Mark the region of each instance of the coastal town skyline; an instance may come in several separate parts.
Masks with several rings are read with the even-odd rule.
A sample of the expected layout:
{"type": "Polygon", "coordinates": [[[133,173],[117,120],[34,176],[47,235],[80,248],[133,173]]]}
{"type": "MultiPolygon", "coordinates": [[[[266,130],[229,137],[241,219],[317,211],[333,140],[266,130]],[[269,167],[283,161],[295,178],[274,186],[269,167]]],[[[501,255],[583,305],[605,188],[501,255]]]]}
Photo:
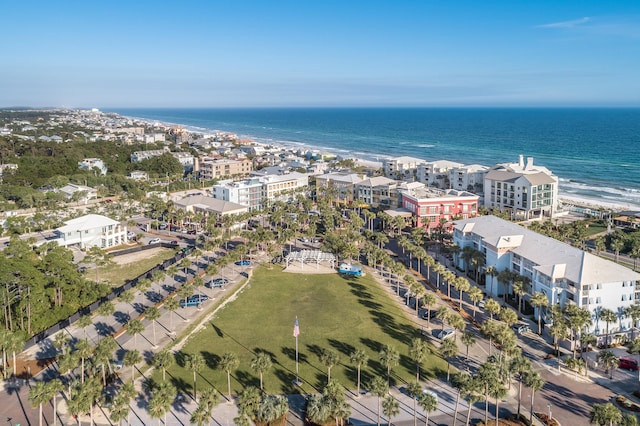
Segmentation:
{"type": "Polygon", "coordinates": [[[168,3],[55,4],[35,1],[10,3],[3,8],[7,33],[14,35],[3,49],[4,66],[0,72],[0,106],[132,107],[425,106],[460,107],[506,106],[589,106],[640,107],[637,74],[640,31],[640,6],[633,2],[540,2],[515,5],[500,1],[478,4],[469,1],[443,4],[428,2],[373,3],[339,2],[312,4],[254,1],[247,3],[191,2],[175,7],[168,3]]]}

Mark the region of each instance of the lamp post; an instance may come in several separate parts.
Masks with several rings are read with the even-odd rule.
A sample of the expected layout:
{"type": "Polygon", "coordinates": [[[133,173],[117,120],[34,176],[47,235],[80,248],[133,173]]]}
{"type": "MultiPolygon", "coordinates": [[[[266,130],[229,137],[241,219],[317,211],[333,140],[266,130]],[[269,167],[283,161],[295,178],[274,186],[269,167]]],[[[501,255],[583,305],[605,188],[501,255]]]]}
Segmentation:
{"type": "Polygon", "coordinates": [[[548,418],[547,425],[551,426],[552,413],[551,409],[552,405],[549,403],[547,404],[548,412],[548,418]]]}

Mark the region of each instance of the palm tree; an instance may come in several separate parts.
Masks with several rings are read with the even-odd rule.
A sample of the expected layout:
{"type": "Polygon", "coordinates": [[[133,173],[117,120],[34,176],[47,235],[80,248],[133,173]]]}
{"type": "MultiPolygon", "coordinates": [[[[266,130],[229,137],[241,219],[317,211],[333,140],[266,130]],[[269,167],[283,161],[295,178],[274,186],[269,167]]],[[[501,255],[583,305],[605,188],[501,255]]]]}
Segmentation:
{"type": "Polygon", "coordinates": [[[171,404],[176,394],[176,389],[168,383],[162,383],[154,393],[148,404],[148,411],[151,417],[158,419],[158,426],[161,426],[161,418],[165,417],[164,423],[166,426],[166,413],[170,410],[171,404]]]}
{"type": "Polygon", "coordinates": [[[606,325],[605,347],[609,347],[610,343],[609,328],[609,324],[617,321],[617,317],[615,313],[611,310],[607,308],[602,308],[604,309],[600,310],[599,317],[601,320],[605,321],[606,325]]]}
{"type": "Polygon", "coordinates": [[[390,375],[392,367],[398,365],[400,356],[398,351],[393,347],[389,345],[385,345],[385,346],[379,353],[379,357],[381,362],[387,369],[387,382],[390,387],[390,375]]]}
{"type": "Polygon", "coordinates": [[[137,335],[143,332],[145,328],[143,323],[139,320],[138,319],[134,319],[134,320],[129,321],[125,326],[126,331],[134,338],[134,348],[137,348],[137,335]]]}
{"type": "Polygon", "coordinates": [[[152,321],[153,337],[154,335],[153,343],[153,347],[156,348],[157,347],[156,340],[156,333],[155,324],[157,319],[161,317],[161,312],[158,308],[154,306],[149,306],[145,311],[145,317],[150,320],[152,321]]]}
{"type": "Polygon", "coordinates": [[[204,407],[205,406],[198,406],[197,409],[192,412],[190,419],[190,423],[193,424],[200,426],[204,426],[207,423],[210,416],[209,414],[204,407]]]}
{"type": "Polygon", "coordinates": [[[425,361],[429,353],[429,349],[426,342],[420,338],[413,338],[409,346],[409,354],[411,358],[416,364],[416,382],[420,382],[420,368],[421,364],[425,361]]]}
{"type": "MultiPolygon", "coordinates": [[[[460,315],[456,314],[452,314],[449,319],[449,325],[459,332],[460,331],[465,329],[466,325],[466,323],[464,319],[460,315]]],[[[457,332],[454,336],[454,340],[458,341],[457,340],[457,332]]]]}
{"type": "Polygon", "coordinates": [[[613,377],[613,370],[618,366],[619,360],[611,350],[603,350],[599,352],[597,357],[598,361],[602,363],[605,367],[605,372],[610,372],[610,379],[614,378],[613,377]]]}
{"type": "Polygon", "coordinates": [[[493,295],[493,281],[495,277],[497,277],[499,273],[497,269],[493,266],[488,266],[484,271],[487,276],[491,277],[491,283],[487,292],[488,295],[493,295]]]}
{"type": "Polygon", "coordinates": [[[450,368],[451,358],[457,356],[459,349],[456,342],[452,339],[444,339],[439,349],[441,354],[447,361],[447,382],[450,378],[450,368]]]}
{"type": "Polygon", "coordinates": [[[509,308],[505,307],[501,309],[500,314],[500,320],[506,324],[510,327],[513,325],[518,322],[518,316],[515,311],[509,308]]]}
{"type": "Polygon", "coordinates": [[[94,349],[91,345],[88,340],[82,339],[76,343],[76,351],[81,359],[81,382],[84,382],[85,370],[85,359],[89,358],[92,354],[94,349]]]}
{"type": "Polygon", "coordinates": [[[368,359],[368,356],[365,351],[361,349],[356,349],[350,356],[350,362],[356,366],[357,370],[357,398],[359,398],[361,394],[360,390],[361,376],[361,369],[362,365],[367,363],[368,359]]]}
{"type": "Polygon", "coordinates": [[[532,370],[524,373],[524,381],[525,385],[531,389],[530,415],[529,423],[532,424],[533,420],[534,400],[535,393],[540,391],[544,387],[545,381],[541,377],[538,371],[532,370]]]}
{"type": "Polygon", "coordinates": [[[518,314],[521,314],[522,297],[526,294],[525,284],[523,280],[519,279],[514,282],[513,287],[513,291],[518,298],[518,314]]]}
{"type": "Polygon", "coordinates": [[[330,383],[331,379],[331,369],[339,363],[340,359],[339,355],[333,351],[325,349],[323,349],[320,355],[320,360],[327,369],[328,374],[327,375],[327,383],[330,383]]]}
{"type": "Polygon", "coordinates": [[[219,399],[220,395],[217,389],[212,387],[209,387],[204,389],[201,393],[200,400],[200,407],[204,407],[206,413],[210,416],[212,411],[214,407],[217,403],[219,399]]]}
{"type": "Polygon", "coordinates": [[[437,302],[435,295],[430,292],[428,292],[423,295],[422,299],[422,303],[427,309],[427,327],[430,328],[431,312],[431,306],[434,306],[437,302]]]}
{"type": "Polygon", "coordinates": [[[518,417],[520,416],[521,402],[521,391],[525,376],[528,372],[532,371],[532,365],[530,361],[526,358],[520,355],[513,358],[510,363],[509,370],[517,375],[518,379],[518,406],[517,411],[518,417]]]}
{"type": "Polygon", "coordinates": [[[507,389],[501,381],[495,381],[489,388],[489,395],[495,399],[495,414],[496,426],[500,425],[499,424],[499,401],[507,395],[507,389]]]}
{"type": "Polygon", "coordinates": [[[170,367],[175,361],[173,354],[169,350],[165,348],[159,352],[154,355],[152,359],[152,364],[153,366],[162,370],[163,381],[167,380],[166,379],[166,369],[170,367]]]}
{"type": "Polygon", "coordinates": [[[469,290],[471,286],[469,282],[466,278],[462,277],[457,277],[454,282],[454,287],[459,294],[459,308],[462,309],[462,303],[463,293],[469,290]]]}
{"type": "Polygon", "coordinates": [[[42,426],[42,420],[43,416],[42,409],[42,405],[50,400],[51,398],[50,392],[48,391],[46,382],[42,381],[38,381],[29,391],[28,397],[30,402],[34,407],[38,405],[39,413],[39,425],[42,426]]]}
{"type": "Polygon", "coordinates": [[[227,373],[228,385],[228,402],[232,403],[230,382],[231,372],[235,370],[239,366],[239,361],[237,357],[234,353],[227,352],[223,354],[217,367],[221,369],[227,373]]]}
{"type": "Polygon", "coordinates": [[[475,319],[477,308],[477,303],[483,299],[483,295],[481,290],[477,286],[473,286],[469,289],[468,294],[468,298],[472,301],[474,309],[473,310],[473,317],[475,321],[475,319]]]}
{"type": "Polygon", "coordinates": [[[142,361],[142,356],[139,351],[134,349],[127,351],[123,358],[123,366],[130,366],[131,368],[132,379],[131,380],[132,384],[135,380],[135,365],[142,361]]]}
{"type": "Polygon", "coordinates": [[[93,323],[92,317],[89,315],[82,315],[77,321],[78,326],[83,329],[84,335],[85,335],[85,339],[88,339],[87,331],[87,327],[91,326],[93,323]]]}
{"type": "Polygon", "coordinates": [[[271,368],[273,364],[271,357],[269,354],[259,351],[261,352],[257,352],[251,362],[251,369],[259,373],[260,379],[260,389],[264,391],[263,384],[263,374],[271,368]]]}
{"type": "Polygon", "coordinates": [[[417,410],[416,405],[418,397],[423,393],[421,385],[417,382],[410,382],[406,388],[408,395],[412,398],[413,402],[414,422],[414,426],[417,426],[417,410]]]}
{"type": "Polygon", "coordinates": [[[537,319],[538,325],[538,334],[541,334],[541,318],[542,308],[546,308],[549,303],[548,299],[545,293],[541,292],[535,292],[531,297],[529,303],[536,308],[537,319]]]}
{"type": "Polygon", "coordinates": [[[49,396],[49,399],[53,398],[53,426],[55,426],[57,422],[57,395],[65,388],[61,380],[56,378],[46,382],[46,390],[49,396]]]}
{"type": "Polygon", "coordinates": [[[443,331],[444,329],[445,323],[447,322],[450,316],[449,310],[446,306],[442,305],[437,309],[436,314],[436,318],[440,320],[441,322],[441,327],[443,331]]]}
{"type": "Polygon", "coordinates": [[[500,304],[495,300],[491,298],[489,298],[485,303],[485,311],[490,314],[490,319],[493,320],[494,316],[495,315],[496,315],[500,312],[501,308],[500,304]]]}
{"type": "Polygon", "coordinates": [[[620,410],[611,403],[609,402],[604,404],[594,404],[592,409],[589,414],[589,418],[590,424],[597,424],[603,426],[608,424],[612,426],[622,421],[622,414],[620,410]]]}
{"type": "Polygon", "coordinates": [[[379,376],[375,376],[369,386],[371,393],[377,396],[377,424],[380,425],[380,416],[381,402],[380,398],[384,395],[388,393],[389,389],[388,382],[379,376]]]}
{"type": "Polygon", "coordinates": [[[195,353],[187,355],[185,362],[185,367],[193,373],[193,398],[197,403],[197,389],[196,384],[197,374],[203,369],[205,365],[205,361],[203,356],[199,353],[195,353]]]}
{"type": "Polygon", "coordinates": [[[455,374],[452,379],[452,386],[457,389],[456,402],[453,420],[452,424],[454,425],[457,423],[457,419],[459,404],[460,399],[462,395],[466,393],[471,383],[472,378],[468,373],[464,373],[460,372],[462,373],[455,374]]]}
{"type": "Polygon", "coordinates": [[[500,381],[499,373],[497,364],[491,361],[487,361],[481,365],[478,371],[477,378],[478,382],[478,386],[482,387],[484,396],[483,398],[485,402],[485,416],[484,423],[487,424],[488,422],[488,410],[490,391],[491,387],[496,383],[500,381]]]}
{"type": "Polygon", "coordinates": [[[385,398],[382,402],[383,412],[388,418],[388,425],[390,426],[391,424],[392,417],[398,415],[400,412],[400,405],[396,398],[389,394],[385,398]]]}
{"type": "Polygon", "coordinates": [[[99,342],[95,349],[93,360],[94,365],[100,366],[102,375],[103,386],[106,386],[106,371],[108,367],[110,371],[111,369],[112,355],[118,344],[113,336],[108,336],[99,342]]]}
{"type": "Polygon", "coordinates": [[[175,332],[173,325],[173,321],[175,313],[175,312],[179,307],[179,302],[176,298],[172,297],[169,297],[164,303],[164,307],[166,310],[170,312],[170,327],[171,333],[175,332]]]}
{"type": "Polygon", "coordinates": [[[476,340],[473,334],[469,331],[465,331],[461,337],[461,341],[466,347],[466,353],[465,357],[468,361],[469,347],[475,344],[476,340]]]}
{"type": "Polygon", "coordinates": [[[429,416],[430,412],[435,411],[437,408],[438,402],[435,396],[430,393],[425,393],[423,392],[418,398],[417,402],[420,407],[425,411],[425,426],[428,426],[429,420],[429,416]]]}

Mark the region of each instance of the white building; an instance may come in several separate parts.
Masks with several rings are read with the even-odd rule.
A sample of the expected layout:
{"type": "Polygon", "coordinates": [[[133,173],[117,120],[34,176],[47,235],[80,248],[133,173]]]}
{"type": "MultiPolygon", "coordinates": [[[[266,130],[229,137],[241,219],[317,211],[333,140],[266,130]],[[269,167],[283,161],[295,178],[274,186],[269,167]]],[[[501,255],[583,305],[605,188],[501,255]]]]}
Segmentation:
{"type": "Polygon", "coordinates": [[[557,210],[558,200],[558,178],[550,172],[546,167],[534,166],[532,157],[527,158],[526,164],[521,154],[518,163],[508,163],[495,165],[486,172],[484,183],[484,204],[487,208],[511,212],[512,218],[524,220],[546,216],[552,218],[557,210]]]}
{"type": "MultiPolygon", "coordinates": [[[[591,312],[593,321],[592,332],[602,335],[607,325],[599,319],[599,312],[605,308],[619,314],[628,306],[640,303],[640,274],[618,264],[601,258],[564,243],[529,230],[517,224],[490,215],[456,221],[454,228],[454,243],[461,248],[471,247],[484,253],[486,257],[485,268],[493,267],[498,271],[508,270],[519,274],[530,280],[525,299],[536,292],[542,292],[547,296],[550,306],[558,304],[563,307],[568,304],[574,304],[591,312]]],[[[486,275],[486,294],[496,297],[505,293],[505,285],[492,276],[486,275]]],[[[630,331],[631,319],[620,315],[617,323],[608,325],[610,333],[630,331]]],[[[459,256],[454,260],[459,268],[464,269],[464,260],[459,256]]]]}
{"type": "Polygon", "coordinates": [[[471,165],[460,165],[462,166],[452,168],[449,172],[450,187],[453,189],[469,191],[482,196],[484,195],[484,181],[486,174],[489,169],[487,166],[475,164],[471,165]]]}
{"type": "Polygon", "coordinates": [[[193,155],[189,153],[185,152],[171,152],[171,155],[175,157],[180,163],[183,167],[185,172],[190,172],[194,170],[194,165],[195,161],[193,155]]]}
{"type": "Polygon", "coordinates": [[[336,172],[316,176],[317,197],[323,196],[329,190],[336,201],[350,205],[353,203],[355,195],[355,185],[364,179],[364,175],[347,172],[336,172]]]}
{"type": "Polygon", "coordinates": [[[262,206],[262,184],[259,178],[253,178],[237,182],[230,180],[222,181],[212,187],[211,191],[214,198],[247,206],[251,211],[260,210],[262,206]]]}
{"type": "Polygon", "coordinates": [[[133,152],[130,156],[130,162],[135,163],[147,159],[155,157],[159,157],[165,153],[170,152],[170,148],[166,147],[158,150],[153,150],[137,151],[133,152]]]}
{"type": "Polygon", "coordinates": [[[185,211],[195,213],[202,213],[206,215],[214,214],[219,216],[234,215],[245,213],[249,210],[247,206],[232,202],[214,198],[203,195],[194,195],[196,196],[187,197],[174,202],[174,206],[185,211]]]}
{"type": "Polygon", "coordinates": [[[78,202],[82,201],[86,204],[87,201],[91,199],[97,198],[98,194],[96,189],[87,186],[72,184],[67,184],[56,191],[63,194],[69,199],[76,197],[78,202]]]}
{"type": "Polygon", "coordinates": [[[101,159],[95,158],[86,158],[79,162],[78,161],[78,166],[80,169],[92,171],[94,169],[98,169],[103,176],[107,174],[107,167],[101,159]]]}
{"type": "Polygon", "coordinates": [[[128,177],[131,179],[138,181],[147,181],[149,177],[148,178],[148,174],[146,171],[136,170],[131,172],[130,172],[128,177]]]}
{"type": "Polygon", "coordinates": [[[426,160],[416,158],[407,156],[398,157],[389,159],[384,159],[382,162],[385,176],[393,179],[413,181],[417,179],[417,171],[418,165],[426,163],[426,160]]]}
{"type": "Polygon", "coordinates": [[[291,194],[296,192],[308,186],[308,176],[309,175],[297,172],[293,172],[283,175],[269,175],[258,178],[262,184],[262,195],[265,200],[274,201],[280,199],[286,200],[291,197],[291,194]]]}
{"type": "Polygon", "coordinates": [[[463,164],[446,160],[438,160],[434,161],[418,163],[416,167],[416,176],[418,181],[432,187],[436,187],[442,189],[451,189],[451,184],[449,174],[450,170],[464,166],[463,164]]]}
{"type": "Polygon", "coordinates": [[[89,247],[96,246],[105,249],[127,243],[127,230],[126,226],[121,226],[119,222],[101,215],[91,214],[66,221],[64,226],[58,228],[54,231],[57,237],[56,242],[60,245],[66,247],[75,246],[83,249],[89,247]]]}

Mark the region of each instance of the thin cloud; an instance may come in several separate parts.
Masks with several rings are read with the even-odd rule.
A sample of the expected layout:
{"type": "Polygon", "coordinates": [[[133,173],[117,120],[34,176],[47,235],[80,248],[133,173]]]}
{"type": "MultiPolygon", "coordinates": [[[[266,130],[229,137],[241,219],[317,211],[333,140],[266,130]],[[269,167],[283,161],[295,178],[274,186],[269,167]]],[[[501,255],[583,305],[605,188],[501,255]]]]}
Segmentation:
{"type": "Polygon", "coordinates": [[[573,20],[557,22],[546,24],[535,26],[538,28],[573,28],[583,24],[585,24],[591,21],[591,17],[584,17],[582,18],[573,20]]]}

